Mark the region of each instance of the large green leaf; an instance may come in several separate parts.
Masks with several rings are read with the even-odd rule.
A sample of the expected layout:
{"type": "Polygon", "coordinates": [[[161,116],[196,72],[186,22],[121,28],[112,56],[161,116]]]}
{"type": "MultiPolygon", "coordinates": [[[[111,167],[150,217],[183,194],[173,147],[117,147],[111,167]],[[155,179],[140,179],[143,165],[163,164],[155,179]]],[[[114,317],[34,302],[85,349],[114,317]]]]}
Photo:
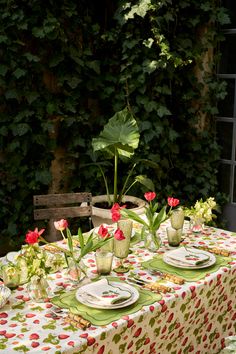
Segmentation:
{"type": "Polygon", "coordinates": [[[150,179],[143,175],[139,175],[135,177],[135,180],[142,184],[143,185],[150,191],[154,191],[155,189],[155,187],[151,179],[150,179]]]}
{"type": "Polygon", "coordinates": [[[138,126],[136,121],[132,115],[127,108],[126,108],[121,111],[117,112],[113,117],[109,119],[108,123],[105,125],[103,130],[100,134],[98,138],[94,138],[92,141],[93,150],[98,151],[107,150],[110,154],[114,155],[115,150],[118,149],[119,155],[127,157],[131,157],[133,155],[134,151],[138,146],[139,142],[139,131],[138,126]]]}

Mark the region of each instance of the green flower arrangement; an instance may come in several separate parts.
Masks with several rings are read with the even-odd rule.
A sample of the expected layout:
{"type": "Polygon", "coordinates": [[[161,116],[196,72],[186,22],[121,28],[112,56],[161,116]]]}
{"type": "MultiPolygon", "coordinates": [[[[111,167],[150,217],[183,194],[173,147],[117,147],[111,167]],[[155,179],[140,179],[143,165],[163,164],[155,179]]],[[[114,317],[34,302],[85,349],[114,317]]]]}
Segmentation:
{"type": "Polygon", "coordinates": [[[184,210],[185,216],[195,221],[200,220],[204,223],[207,223],[211,221],[217,217],[213,212],[213,210],[219,211],[219,207],[215,201],[214,197],[210,197],[204,201],[202,200],[204,199],[197,200],[195,204],[189,208],[184,208],[184,210]]]}

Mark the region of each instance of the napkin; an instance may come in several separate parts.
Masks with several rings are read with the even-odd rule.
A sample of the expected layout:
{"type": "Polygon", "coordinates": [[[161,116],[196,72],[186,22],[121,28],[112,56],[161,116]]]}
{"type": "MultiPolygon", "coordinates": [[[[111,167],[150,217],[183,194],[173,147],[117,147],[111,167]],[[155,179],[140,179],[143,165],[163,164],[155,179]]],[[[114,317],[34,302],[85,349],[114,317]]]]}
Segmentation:
{"type": "Polygon", "coordinates": [[[128,290],[124,290],[121,285],[115,285],[110,284],[106,278],[105,278],[95,282],[94,282],[85,286],[84,289],[81,288],[80,294],[90,302],[98,304],[103,304],[108,306],[111,305],[117,304],[129,299],[132,295],[128,290]]]}
{"type": "Polygon", "coordinates": [[[195,249],[189,248],[187,248],[181,247],[181,248],[169,252],[165,255],[171,260],[173,260],[181,263],[188,266],[194,266],[202,264],[208,261],[210,256],[195,249]]]}

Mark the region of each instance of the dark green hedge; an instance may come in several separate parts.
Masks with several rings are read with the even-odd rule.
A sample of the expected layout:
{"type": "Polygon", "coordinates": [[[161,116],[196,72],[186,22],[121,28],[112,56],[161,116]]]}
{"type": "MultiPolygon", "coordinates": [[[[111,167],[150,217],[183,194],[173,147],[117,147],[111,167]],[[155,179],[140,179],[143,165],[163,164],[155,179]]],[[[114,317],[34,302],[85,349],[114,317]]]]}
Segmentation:
{"type": "MultiPolygon", "coordinates": [[[[159,164],[158,172],[140,166],[139,171],[152,177],[161,199],[172,193],[183,201],[191,202],[200,197],[216,195],[217,187],[217,164],[219,157],[219,148],[216,143],[213,117],[217,112],[217,101],[224,96],[225,86],[214,76],[217,54],[210,63],[210,74],[201,63],[208,50],[214,49],[221,38],[218,27],[228,22],[228,16],[215,0],[200,1],[196,0],[165,0],[101,1],[50,0],[46,2],[35,0],[30,1],[0,0],[1,9],[0,34],[0,171],[1,181],[0,196],[1,206],[0,210],[1,242],[5,244],[9,241],[20,245],[26,231],[34,225],[32,213],[32,195],[47,193],[52,185],[51,165],[55,152],[63,155],[63,172],[65,179],[58,191],[91,191],[94,195],[104,191],[96,169],[81,167],[93,160],[91,149],[91,138],[97,136],[103,125],[114,113],[129,103],[138,120],[141,136],[137,157],[148,158],[159,164]],[[196,127],[203,116],[206,123],[203,130],[196,127]],[[202,74],[202,83],[195,76],[199,70],[202,74]]],[[[126,174],[126,165],[123,165],[120,178],[126,174]]],[[[140,191],[134,189],[133,193],[140,195],[140,191]]]]}

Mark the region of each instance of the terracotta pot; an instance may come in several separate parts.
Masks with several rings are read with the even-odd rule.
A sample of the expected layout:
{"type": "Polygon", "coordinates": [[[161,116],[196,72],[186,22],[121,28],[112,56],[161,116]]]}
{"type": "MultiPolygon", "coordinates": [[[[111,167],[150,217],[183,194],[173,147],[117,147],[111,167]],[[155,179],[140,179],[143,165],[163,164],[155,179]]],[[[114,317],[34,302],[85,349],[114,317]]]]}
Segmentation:
{"type": "MultiPolygon", "coordinates": [[[[98,196],[92,197],[92,220],[94,227],[100,226],[102,224],[110,224],[114,223],[111,217],[111,213],[110,209],[105,209],[97,207],[94,206],[95,203],[107,202],[107,195],[102,195],[98,196]]],[[[122,201],[125,203],[126,202],[130,202],[136,205],[138,206],[129,210],[131,210],[139,215],[144,214],[145,210],[144,206],[147,205],[145,201],[139,198],[127,195],[125,196],[124,196],[122,201]]],[[[113,196],[114,195],[109,196],[112,198],[113,196]]]]}

